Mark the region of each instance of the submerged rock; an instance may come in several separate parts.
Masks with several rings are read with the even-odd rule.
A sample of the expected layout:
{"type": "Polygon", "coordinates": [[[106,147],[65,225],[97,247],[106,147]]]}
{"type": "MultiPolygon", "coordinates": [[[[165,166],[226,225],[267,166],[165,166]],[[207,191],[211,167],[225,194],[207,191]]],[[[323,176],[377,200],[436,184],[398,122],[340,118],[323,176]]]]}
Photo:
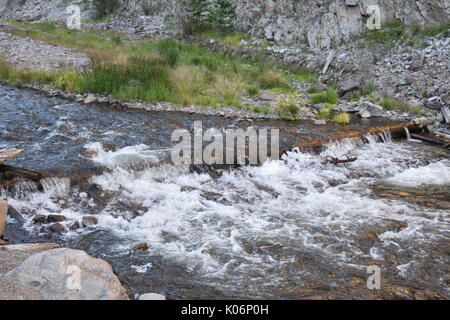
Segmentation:
{"type": "Polygon", "coordinates": [[[65,216],[61,215],[48,215],[46,220],[47,220],[48,223],[53,223],[66,221],[68,219],[65,216]]]}
{"type": "Polygon", "coordinates": [[[82,223],[83,227],[90,227],[94,226],[98,224],[98,219],[92,216],[84,216],[82,219],[82,223]]]}
{"type": "Polygon", "coordinates": [[[50,231],[54,233],[61,233],[65,232],[65,228],[62,224],[58,223],[54,223],[56,224],[51,225],[49,228],[50,231]]]}
{"type": "Polygon", "coordinates": [[[7,279],[16,281],[37,291],[46,299],[51,300],[128,300],[128,297],[118,278],[114,274],[111,266],[103,260],[91,257],[82,251],[63,248],[61,249],[55,249],[35,254],[31,256],[20,265],[5,275],[7,279]]]}
{"type": "Polygon", "coordinates": [[[142,251],[146,251],[150,248],[149,247],[148,243],[144,242],[142,243],[141,243],[136,246],[136,250],[142,251]]]}

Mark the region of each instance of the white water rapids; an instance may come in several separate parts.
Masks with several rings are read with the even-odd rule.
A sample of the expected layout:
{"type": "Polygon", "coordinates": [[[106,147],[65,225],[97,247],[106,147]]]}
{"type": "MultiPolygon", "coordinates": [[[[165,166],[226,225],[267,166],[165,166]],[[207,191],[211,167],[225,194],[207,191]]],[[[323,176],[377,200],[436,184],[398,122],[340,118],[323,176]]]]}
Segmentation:
{"type": "MultiPolygon", "coordinates": [[[[259,167],[247,166],[237,170],[225,171],[217,181],[206,174],[190,173],[187,167],[167,165],[150,166],[158,161],[158,154],[143,145],[132,146],[114,151],[105,151],[101,143],[90,143],[84,147],[95,152],[92,160],[111,169],[111,171],[92,178],[90,182],[99,186],[104,194],[113,194],[107,206],[98,213],[99,227],[125,239],[122,246],[110,249],[117,254],[128,250],[139,242],[148,241],[151,254],[160,255],[185,266],[186,270],[195,271],[211,277],[224,277],[236,282],[244,281],[277,283],[282,280],[280,269],[295,262],[300,252],[314,252],[333,261],[337,264],[360,268],[359,259],[371,259],[375,261],[388,261],[393,251],[400,257],[396,266],[400,277],[407,275],[415,264],[419,264],[428,255],[425,248],[437,241],[448,241],[450,228],[449,212],[403,201],[374,197],[370,185],[381,183],[409,187],[450,186],[450,163],[448,159],[428,164],[423,160],[427,153],[420,144],[392,143],[387,135],[383,135],[384,143],[376,143],[382,138],[370,137],[368,145],[359,140],[346,140],[332,144],[320,155],[292,151],[284,156],[283,160],[268,162],[259,167]],[[379,241],[366,248],[356,242],[361,231],[386,226],[389,221],[398,221],[406,226],[400,230],[385,229],[378,237],[379,241]],[[338,166],[325,162],[326,157],[344,155],[349,151],[358,159],[354,162],[338,166]],[[149,163],[146,168],[137,171],[130,169],[129,163],[149,163]],[[119,205],[124,203],[137,209],[128,210],[119,205]]],[[[45,192],[33,192],[9,201],[18,211],[30,213],[26,224],[31,232],[37,230],[31,221],[33,214],[63,214],[71,221],[81,219],[83,215],[89,215],[94,204],[85,193],[70,187],[69,178],[51,178],[43,182],[45,192]]],[[[132,266],[140,272],[151,272],[151,265],[144,260],[141,266],[132,266]]],[[[77,237],[81,231],[67,233],[67,237],[77,237]]],[[[298,269],[298,277],[304,276],[304,272],[298,269]]]]}

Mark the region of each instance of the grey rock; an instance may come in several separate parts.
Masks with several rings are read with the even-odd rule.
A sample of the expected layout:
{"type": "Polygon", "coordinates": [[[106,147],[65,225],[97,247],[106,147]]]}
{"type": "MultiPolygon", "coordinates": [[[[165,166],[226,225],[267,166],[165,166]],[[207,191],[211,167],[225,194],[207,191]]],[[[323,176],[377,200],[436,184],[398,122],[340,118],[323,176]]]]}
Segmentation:
{"type": "Polygon", "coordinates": [[[346,93],[357,90],[358,89],[361,87],[361,79],[353,77],[348,79],[340,86],[339,93],[341,97],[345,95],[346,93]]]}
{"type": "Polygon", "coordinates": [[[128,300],[128,297],[117,276],[115,276],[111,267],[108,263],[100,259],[96,259],[88,255],[82,251],[63,248],[61,249],[55,249],[35,254],[31,256],[20,265],[6,274],[5,278],[16,281],[37,291],[46,299],[51,300],[128,300]]]}
{"type": "Polygon", "coordinates": [[[422,53],[415,53],[413,57],[410,65],[409,68],[410,71],[418,71],[423,67],[425,59],[425,55],[422,53]]]}
{"type": "Polygon", "coordinates": [[[95,95],[89,94],[84,101],[85,104],[92,104],[97,102],[97,97],[95,95]]]}
{"type": "Polygon", "coordinates": [[[361,117],[365,118],[378,117],[382,117],[384,113],[384,109],[382,107],[367,101],[365,101],[362,106],[359,113],[361,117]]]}
{"type": "Polygon", "coordinates": [[[319,120],[315,120],[314,123],[316,125],[326,125],[327,121],[323,119],[319,120]]]}

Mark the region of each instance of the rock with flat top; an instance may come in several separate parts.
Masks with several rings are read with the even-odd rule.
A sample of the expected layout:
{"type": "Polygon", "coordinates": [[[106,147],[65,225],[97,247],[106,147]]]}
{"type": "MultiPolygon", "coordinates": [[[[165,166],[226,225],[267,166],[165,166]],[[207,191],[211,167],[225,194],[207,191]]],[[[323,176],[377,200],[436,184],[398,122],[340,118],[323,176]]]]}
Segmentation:
{"type": "Polygon", "coordinates": [[[23,150],[12,148],[14,149],[1,149],[0,152],[0,164],[13,159],[17,157],[22,153],[23,153],[23,150]]]}
{"type": "Polygon", "coordinates": [[[41,294],[44,299],[53,300],[128,300],[128,297],[118,278],[113,272],[112,268],[106,261],[89,256],[84,251],[62,248],[34,254],[28,258],[16,268],[8,272],[5,276],[6,279],[15,281],[25,286],[32,288],[41,294]]]}

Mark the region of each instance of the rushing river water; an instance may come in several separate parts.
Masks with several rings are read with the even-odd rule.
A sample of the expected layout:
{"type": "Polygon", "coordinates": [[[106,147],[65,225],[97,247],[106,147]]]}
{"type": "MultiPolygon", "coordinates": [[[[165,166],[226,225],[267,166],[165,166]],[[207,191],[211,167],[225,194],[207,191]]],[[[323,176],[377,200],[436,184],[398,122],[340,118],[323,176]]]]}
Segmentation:
{"type": "MultiPolygon", "coordinates": [[[[111,263],[130,295],[152,292],[162,293],[173,299],[204,298],[272,298],[276,299],[357,298],[449,298],[450,164],[447,153],[439,148],[416,142],[390,142],[389,135],[368,138],[365,144],[360,140],[349,140],[330,145],[320,155],[293,150],[280,161],[272,161],[259,166],[248,166],[224,171],[218,176],[192,172],[188,166],[174,166],[163,159],[172,146],[170,135],[175,128],[189,128],[200,116],[172,113],[154,113],[101,106],[89,106],[48,97],[29,91],[0,86],[0,147],[16,147],[25,149],[26,153],[11,164],[45,172],[47,177],[42,182],[43,190],[36,189],[32,183],[22,183],[0,192],[23,217],[23,222],[9,218],[9,236],[18,241],[55,241],[73,248],[80,248],[111,263]],[[95,215],[99,222],[98,227],[66,232],[63,236],[53,235],[33,223],[32,218],[37,215],[59,214],[67,216],[67,226],[86,215],[95,215]],[[381,290],[368,290],[367,266],[381,267],[381,290]],[[327,155],[344,154],[350,149],[358,160],[344,165],[333,165],[325,161],[327,155]],[[149,244],[148,252],[135,251],[135,245],[144,241],[149,244]]],[[[320,130],[308,124],[272,121],[249,123],[217,117],[199,118],[208,126],[222,128],[250,125],[279,128],[283,144],[299,136],[319,136],[343,130],[338,126],[327,126],[320,130]]]]}

